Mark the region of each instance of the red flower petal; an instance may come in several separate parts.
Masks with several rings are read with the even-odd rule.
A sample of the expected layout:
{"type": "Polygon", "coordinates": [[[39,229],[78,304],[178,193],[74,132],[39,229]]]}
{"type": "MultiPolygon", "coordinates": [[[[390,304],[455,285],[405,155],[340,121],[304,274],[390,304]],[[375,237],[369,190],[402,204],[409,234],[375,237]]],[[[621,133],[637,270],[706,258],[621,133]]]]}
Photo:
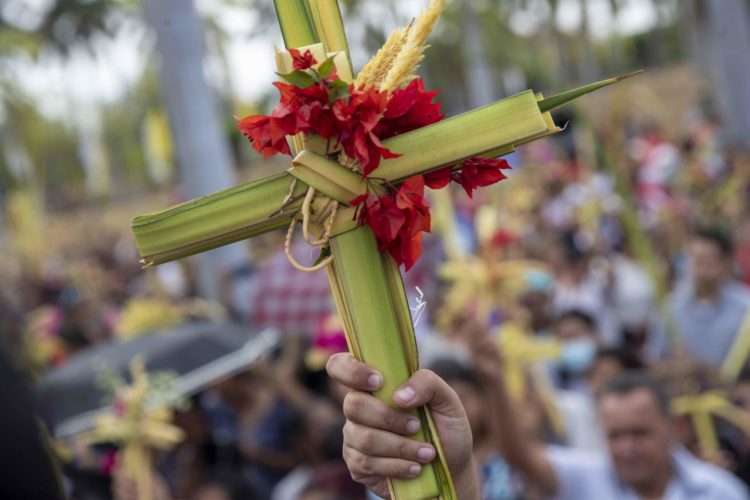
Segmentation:
{"type": "Polygon", "coordinates": [[[373,231],[381,247],[381,249],[397,238],[399,232],[406,221],[404,213],[398,208],[393,200],[390,196],[386,195],[379,198],[377,205],[368,208],[365,217],[367,223],[373,231]]]}
{"type": "Polygon", "coordinates": [[[433,102],[439,91],[425,92],[423,80],[417,78],[404,89],[398,89],[394,91],[389,101],[385,112],[377,130],[378,136],[384,139],[391,137],[435,123],[442,119],[441,102],[433,102]]]}
{"type": "Polygon", "coordinates": [[[407,270],[412,267],[421,254],[422,250],[422,232],[430,231],[430,219],[429,207],[424,198],[424,179],[419,175],[406,180],[397,191],[391,191],[379,197],[373,194],[362,195],[352,200],[351,204],[359,207],[359,225],[366,224],[372,228],[378,242],[379,249],[390,253],[399,265],[403,264],[407,270]]]}
{"type": "Polygon", "coordinates": [[[333,137],[337,134],[336,121],[331,108],[318,102],[311,102],[313,103],[301,105],[298,112],[301,118],[305,121],[307,125],[304,129],[304,133],[312,132],[326,139],[333,137]]]}
{"type": "Polygon", "coordinates": [[[469,197],[473,197],[473,190],[479,187],[489,186],[507,178],[501,170],[509,169],[510,167],[506,160],[499,158],[495,159],[476,157],[463,161],[460,173],[453,174],[453,179],[463,187],[469,197]]]}
{"type": "Polygon", "coordinates": [[[280,96],[280,102],[285,103],[290,103],[296,96],[299,88],[287,83],[278,81],[272,84],[279,90],[280,96]]]}
{"type": "Polygon", "coordinates": [[[382,158],[394,158],[400,156],[384,147],[381,143],[378,135],[372,132],[378,124],[387,104],[387,94],[374,89],[358,90],[351,86],[349,99],[337,99],[333,104],[333,114],[336,119],[336,124],[339,142],[348,156],[356,158],[360,163],[365,177],[373,172],[379,165],[382,158]]]}
{"type": "Polygon", "coordinates": [[[280,125],[275,123],[273,118],[261,115],[253,115],[241,119],[238,123],[238,128],[250,141],[255,149],[267,159],[275,154],[280,153],[292,155],[284,135],[278,137],[276,131],[280,125]]]}
{"type": "Polygon", "coordinates": [[[429,173],[424,175],[426,186],[432,189],[441,189],[450,184],[453,167],[446,167],[429,173]]]}
{"type": "Polygon", "coordinates": [[[293,48],[288,50],[292,57],[293,67],[296,70],[306,70],[317,64],[317,61],[312,54],[310,50],[306,50],[303,55],[298,49],[293,48]]]}
{"type": "Polygon", "coordinates": [[[410,270],[422,254],[422,233],[418,233],[411,237],[399,238],[397,244],[388,248],[389,253],[399,265],[403,264],[406,271],[410,270]]]}

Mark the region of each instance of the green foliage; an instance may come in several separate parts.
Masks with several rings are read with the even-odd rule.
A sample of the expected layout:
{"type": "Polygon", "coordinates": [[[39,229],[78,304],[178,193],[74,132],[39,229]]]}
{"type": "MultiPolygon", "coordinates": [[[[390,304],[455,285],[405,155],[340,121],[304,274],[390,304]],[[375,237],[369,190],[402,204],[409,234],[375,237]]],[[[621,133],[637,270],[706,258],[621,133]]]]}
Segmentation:
{"type": "Polygon", "coordinates": [[[315,84],[315,78],[310,74],[304,71],[300,70],[296,70],[291,72],[283,74],[277,74],[282,78],[292,85],[303,89],[311,86],[315,84]]]}
{"type": "Polygon", "coordinates": [[[0,57],[9,55],[22,54],[36,58],[42,45],[42,40],[34,34],[16,28],[11,26],[3,26],[0,21],[0,57]]]}
{"type": "Polygon", "coordinates": [[[17,89],[7,84],[2,87],[3,104],[8,120],[6,126],[14,128],[13,135],[30,158],[33,167],[32,178],[39,188],[47,188],[51,191],[66,183],[80,183],[83,179],[83,173],[78,162],[77,138],[74,132],[67,124],[50,120],[39,113],[35,106],[17,89]]]}
{"type": "Polygon", "coordinates": [[[330,57],[320,65],[318,69],[318,72],[322,77],[327,78],[331,73],[335,67],[334,57],[330,57]]]}
{"type": "Polygon", "coordinates": [[[71,47],[76,43],[83,42],[88,44],[96,34],[102,34],[111,35],[111,27],[107,21],[108,16],[112,11],[116,3],[109,0],[54,0],[45,14],[39,27],[33,31],[45,44],[67,55],[71,47]]]}

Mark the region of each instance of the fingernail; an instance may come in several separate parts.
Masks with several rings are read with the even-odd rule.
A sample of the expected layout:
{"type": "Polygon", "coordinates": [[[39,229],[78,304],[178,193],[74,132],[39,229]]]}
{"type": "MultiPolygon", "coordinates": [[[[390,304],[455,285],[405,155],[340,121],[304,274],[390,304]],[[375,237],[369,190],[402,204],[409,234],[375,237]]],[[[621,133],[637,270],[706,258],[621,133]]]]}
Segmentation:
{"type": "Polygon", "coordinates": [[[373,388],[371,389],[376,389],[380,387],[382,383],[382,377],[378,374],[373,374],[369,376],[368,381],[369,387],[373,388]]]}
{"type": "Polygon", "coordinates": [[[435,454],[434,449],[430,447],[423,447],[418,450],[417,455],[418,456],[420,460],[429,461],[430,461],[434,458],[435,454]]]}
{"type": "Polygon", "coordinates": [[[411,401],[416,395],[414,390],[410,387],[407,386],[400,389],[395,392],[394,396],[398,399],[403,403],[407,403],[411,401]]]}
{"type": "Polygon", "coordinates": [[[419,474],[421,470],[421,466],[416,464],[409,467],[409,474],[413,476],[415,476],[419,474]]]}
{"type": "Polygon", "coordinates": [[[409,434],[413,434],[417,432],[419,430],[420,426],[420,422],[416,419],[410,419],[407,423],[406,425],[406,429],[409,434]]]}

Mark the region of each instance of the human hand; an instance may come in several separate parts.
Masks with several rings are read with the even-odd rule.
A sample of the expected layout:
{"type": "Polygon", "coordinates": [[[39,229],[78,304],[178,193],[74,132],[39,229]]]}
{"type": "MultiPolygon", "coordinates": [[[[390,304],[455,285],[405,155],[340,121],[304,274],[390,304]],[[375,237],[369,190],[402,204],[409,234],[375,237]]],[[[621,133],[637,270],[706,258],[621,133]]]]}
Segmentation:
{"type": "Polygon", "coordinates": [[[390,407],[369,393],[382,385],[382,376],[369,366],[356,360],[348,352],[331,356],[327,364],[327,371],[332,378],[350,389],[344,401],[344,413],[347,419],[344,429],[343,456],[354,480],[363,484],[383,498],[390,497],[386,479],[409,479],[419,475],[422,464],[433,462],[436,452],[432,445],[408,438],[420,428],[419,420],[405,410],[425,405],[429,406],[459,498],[470,500],[479,497],[478,481],[472,455],[472,435],[466,414],[457,395],[446,382],[429,370],[419,370],[394,393],[393,400],[397,408],[390,407]]]}
{"type": "Polygon", "coordinates": [[[289,335],[284,338],[280,355],[273,365],[273,381],[278,385],[283,385],[296,382],[297,372],[302,357],[303,347],[303,339],[301,335],[289,335]]]}
{"type": "Polygon", "coordinates": [[[485,324],[474,317],[467,315],[456,322],[455,328],[461,332],[462,337],[466,339],[466,344],[470,351],[471,355],[471,364],[474,372],[486,382],[496,383],[501,376],[503,367],[502,358],[497,342],[485,324]]]}
{"type": "MultiPolygon", "coordinates": [[[[124,467],[119,466],[115,468],[112,479],[112,496],[114,500],[139,500],[138,484],[131,474],[126,471],[124,467]]],[[[167,485],[158,473],[152,470],[150,474],[149,482],[151,490],[150,497],[154,500],[170,500],[170,496],[167,485]]]]}

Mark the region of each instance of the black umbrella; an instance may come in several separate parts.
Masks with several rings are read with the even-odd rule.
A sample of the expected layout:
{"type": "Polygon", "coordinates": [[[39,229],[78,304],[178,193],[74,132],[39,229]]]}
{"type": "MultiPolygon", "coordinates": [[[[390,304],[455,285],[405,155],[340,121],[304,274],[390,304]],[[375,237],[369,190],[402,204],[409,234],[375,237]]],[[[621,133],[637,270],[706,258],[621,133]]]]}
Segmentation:
{"type": "Polygon", "coordinates": [[[163,332],[142,336],[127,342],[107,344],[81,353],[73,357],[64,365],[48,373],[39,383],[38,392],[42,416],[54,431],[54,435],[59,438],[71,436],[90,428],[96,414],[107,409],[103,402],[106,395],[97,382],[99,373],[105,368],[114,371],[127,378],[130,362],[136,356],[141,356],[144,360],[148,371],[171,371],[177,375],[173,388],[175,395],[189,396],[216,382],[246,370],[251,364],[264,354],[269,352],[278,344],[279,336],[275,330],[268,330],[258,333],[236,325],[204,322],[190,322],[163,332]]]}

